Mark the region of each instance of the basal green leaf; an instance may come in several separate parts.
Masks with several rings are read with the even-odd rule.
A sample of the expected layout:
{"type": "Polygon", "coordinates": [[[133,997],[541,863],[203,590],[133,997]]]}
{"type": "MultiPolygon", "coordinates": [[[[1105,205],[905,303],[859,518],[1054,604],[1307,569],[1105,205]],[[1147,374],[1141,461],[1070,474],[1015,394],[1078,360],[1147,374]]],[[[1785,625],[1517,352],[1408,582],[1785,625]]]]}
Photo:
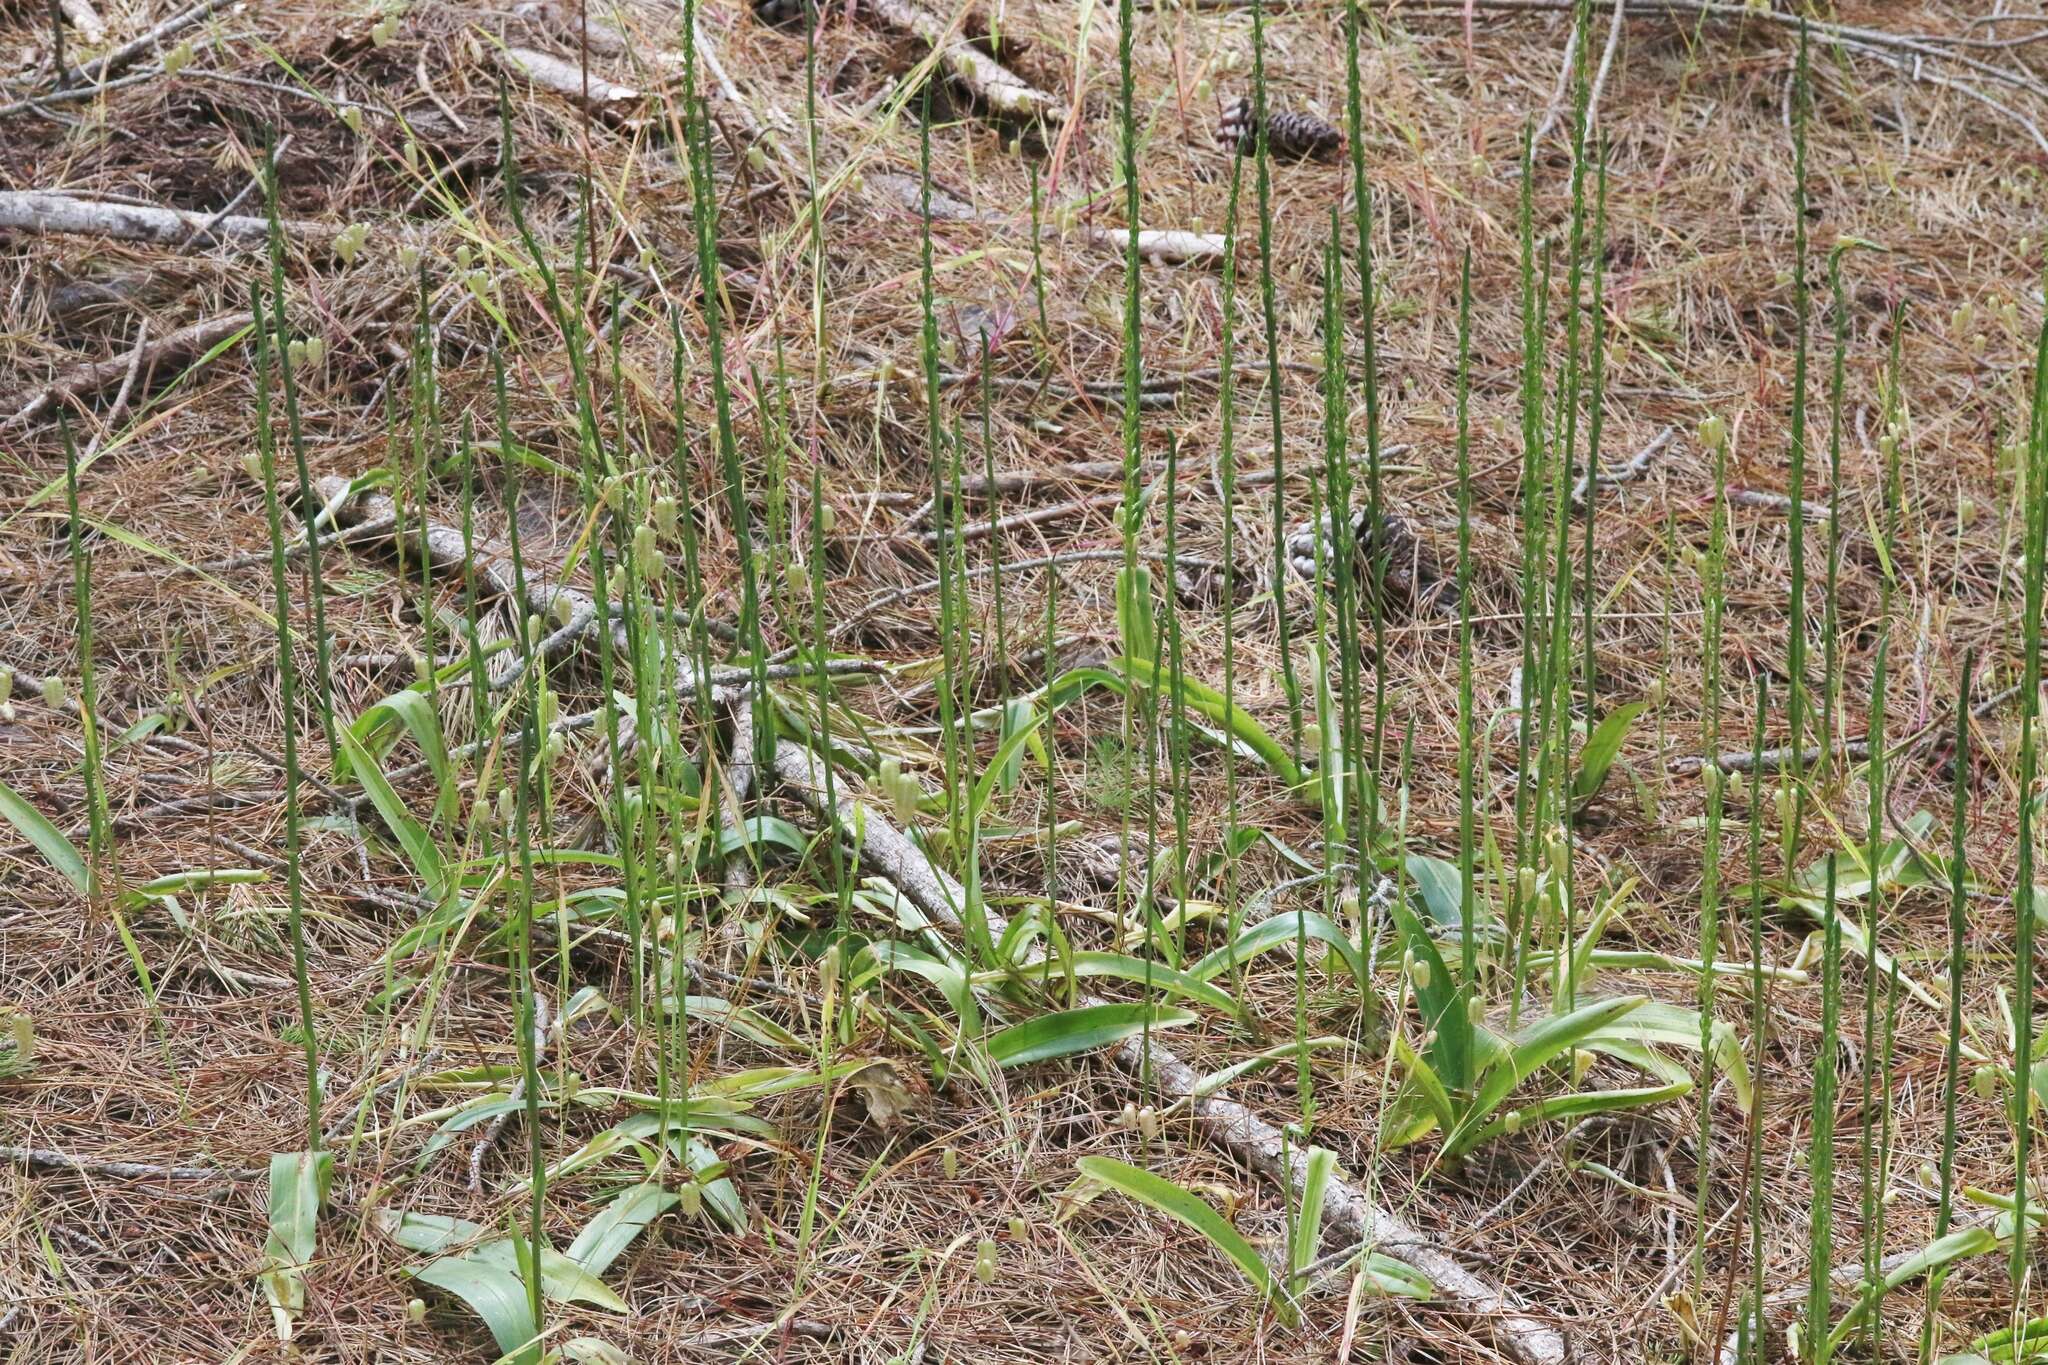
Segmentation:
{"type": "Polygon", "coordinates": [[[86,862],[79,850],[37,809],[4,782],[0,782],[0,818],[4,818],[37,849],[52,867],[67,878],[81,895],[89,894],[90,880],[86,862]]]}
{"type": "Polygon", "coordinates": [[[498,1264],[462,1256],[441,1257],[410,1272],[415,1279],[451,1294],[463,1301],[482,1319],[500,1350],[510,1357],[514,1365],[537,1365],[541,1354],[535,1342],[537,1328],[531,1314],[527,1293],[516,1272],[498,1264]]]}
{"type": "Polygon", "coordinates": [[[570,1244],[565,1255],[593,1275],[601,1275],[641,1231],[663,1212],[678,1202],[678,1196],[656,1183],[649,1182],[633,1186],[623,1191],[601,1210],[570,1244]]]}
{"type": "Polygon", "coordinates": [[[1631,726],[1646,707],[1646,702],[1638,701],[1621,706],[1604,717],[1587,739],[1581,751],[1579,766],[1573,776],[1573,800],[1582,804],[1596,795],[1605,782],[1631,726]]]}
{"type": "Polygon", "coordinates": [[[986,1043],[988,1054],[1000,1067],[1013,1067],[1094,1050],[1117,1043],[1150,1028],[1156,1030],[1180,1026],[1194,1021],[1197,1016],[1186,1010],[1140,1004],[1114,1003],[1082,1007],[1041,1016],[990,1034],[986,1043]]]}
{"type": "Polygon", "coordinates": [[[426,885],[428,895],[438,902],[448,896],[451,886],[438,846],[429,831],[416,819],[388,781],[376,761],[353,734],[343,729],[337,736],[352,771],[384,823],[398,840],[413,868],[426,885]]]}
{"type": "Polygon", "coordinates": [[[1093,1156],[1083,1157],[1076,1163],[1082,1174],[1179,1221],[1203,1235],[1218,1250],[1233,1262],[1262,1297],[1271,1298],[1273,1287],[1270,1272],[1261,1254],[1211,1206],[1184,1188],[1149,1171],[1118,1160],[1093,1156]]]}
{"type": "Polygon", "coordinates": [[[1207,982],[1226,972],[1234,962],[1241,965],[1262,953],[1283,944],[1293,944],[1302,939],[1320,941],[1335,950],[1357,978],[1362,976],[1364,965],[1363,958],[1347,933],[1333,921],[1319,912],[1305,910],[1277,915],[1243,929],[1232,943],[1216,949],[1184,969],[1186,977],[1207,982]]]}
{"type": "Polygon", "coordinates": [[[269,1230],[264,1250],[261,1278],[279,1340],[290,1341],[297,1315],[303,1310],[305,1293],[304,1273],[315,1252],[318,1214],[331,1178],[332,1158],[329,1153],[303,1151],[274,1154],[270,1161],[267,1204],[269,1230]]]}

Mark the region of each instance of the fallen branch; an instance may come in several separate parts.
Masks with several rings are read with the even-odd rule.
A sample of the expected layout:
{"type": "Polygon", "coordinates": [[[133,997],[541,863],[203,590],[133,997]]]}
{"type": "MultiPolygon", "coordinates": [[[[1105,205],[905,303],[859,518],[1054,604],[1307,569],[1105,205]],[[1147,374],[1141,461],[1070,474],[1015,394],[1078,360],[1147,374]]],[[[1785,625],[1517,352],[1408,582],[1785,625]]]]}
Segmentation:
{"type": "MultiPolygon", "coordinates": [[[[1676,434],[1676,427],[1667,426],[1662,431],[1618,469],[1600,472],[1595,476],[1590,476],[1595,486],[1601,489],[1614,488],[1638,481],[1647,475],[1659,454],[1669,445],[1676,434]]],[[[1571,495],[1574,505],[1581,505],[1587,500],[1589,476],[1582,474],[1571,495]]]]}
{"type": "Polygon", "coordinates": [[[99,58],[71,72],[61,84],[96,84],[141,57],[157,50],[164,41],[203,21],[236,0],[202,0],[202,2],[160,23],[150,30],[99,58]]]}
{"type": "MultiPolygon", "coordinates": [[[[1119,482],[1125,475],[1124,465],[1116,461],[1076,461],[1053,465],[1041,470],[998,471],[992,478],[985,475],[962,479],[957,491],[961,497],[984,497],[994,493],[1009,495],[1028,492],[1045,486],[1084,482],[1119,482]]],[[[935,500],[928,498],[903,519],[899,526],[906,530],[921,524],[934,510],[935,500]]],[[[1141,466],[1141,477],[1160,468],[1156,462],[1141,466]]]]}
{"type": "Polygon", "coordinates": [[[113,431],[127,405],[143,369],[146,357],[149,328],[148,318],[138,319],[134,341],[131,346],[127,370],[99,432],[95,435],[81,458],[81,463],[90,461],[97,453],[109,433],[113,431]]]}
{"type": "Polygon", "coordinates": [[[20,406],[0,424],[0,430],[32,422],[60,403],[87,396],[126,379],[137,367],[150,368],[172,358],[211,351],[252,324],[251,314],[244,312],[208,319],[175,331],[126,356],[74,366],[40,389],[21,397],[20,406]]]}
{"type": "MultiPolygon", "coordinates": [[[[958,538],[963,543],[985,539],[1000,532],[1041,524],[1092,510],[1114,506],[1122,502],[1123,494],[1119,492],[1093,495],[1009,514],[998,519],[984,520],[965,524],[959,529],[958,538]]],[[[928,545],[935,545],[952,534],[950,528],[938,528],[920,533],[919,540],[928,545]]]]}
{"type": "Polygon", "coordinates": [[[581,65],[530,48],[507,47],[497,50],[498,60],[510,76],[524,76],[537,85],[561,95],[602,108],[636,102],[642,98],[642,92],[635,88],[615,83],[584,69],[581,65]]]}
{"type": "MultiPolygon", "coordinates": [[[[1791,766],[1796,756],[1800,768],[1810,768],[1831,754],[1853,762],[1865,761],[1869,755],[1868,743],[1862,738],[1845,742],[1837,748],[1783,746],[1756,752],[1747,750],[1726,752],[1714,757],[1711,763],[1724,773],[1775,773],[1791,766]]],[[[1710,762],[1705,756],[1690,755],[1671,760],[1666,769],[1674,775],[1688,775],[1703,770],[1710,762]]]]}
{"type": "Polygon", "coordinates": [[[106,40],[105,25],[90,0],[60,0],[59,6],[64,17],[77,32],[79,38],[88,45],[95,47],[106,40]]]}
{"type": "MultiPolygon", "coordinates": [[[[1712,764],[1725,772],[1776,772],[1789,765],[1795,751],[1789,745],[1754,753],[1750,751],[1731,751],[1712,758],[1712,764]]],[[[1887,750],[1887,759],[1896,759],[1930,746],[1947,734],[1955,713],[1952,707],[1942,719],[1934,721],[1887,750]]],[[[1798,751],[1801,768],[1810,768],[1829,755],[1857,763],[1869,759],[1868,737],[1845,741],[1835,748],[1809,747],[1798,751]]],[[[1970,718],[1981,720],[2018,695],[2022,689],[2015,684],[1971,706],[1970,718]]],[[[1669,761],[1666,770],[1675,775],[1688,775],[1703,770],[1709,763],[1707,756],[1687,755],[1669,761]]]]}
{"type": "Polygon", "coordinates": [[[884,24],[915,36],[931,48],[948,74],[992,111],[1009,119],[1063,122],[1064,111],[1050,94],[1037,88],[953,31],[952,27],[911,0],[870,0],[869,9],[884,24]]]}
{"type": "MultiPolygon", "coordinates": [[[[1173,230],[1140,230],[1136,233],[1139,257],[1154,264],[1206,264],[1222,262],[1228,239],[1222,234],[1173,230]]],[[[1128,250],[1131,235],[1128,229],[1092,228],[1083,234],[1092,244],[1121,251],[1128,250]]]]}
{"type": "MultiPolygon", "coordinates": [[[[222,216],[183,210],[84,199],[60,193],[37,191],[0,191],[0,228],[35,233],[97,236],[178,246],[202,232],[218,239],[256,248],[267,243],[270,224],[265,217],[231,214],[222,216]]],[[[340,228],[303,220],[284,220],[279,226],[286,238],[322,248],[332,242],[340,228]]]]}
{"type": "MultiPolygon", "coordinates": [[[[1769,491],[1738,487],[1726,489],[1726,500],[1732,506],[1747,507],[1789,516],[1793,509],[1793,501],[1789,496],[1769,491]]],[[[1825,499],[1805,498],[1802,502],[1803,516],[1810,521],[1825,521],[1828,516],[1828,507],[1825,499]]]]}
{"type": "MultiPolygon", "coordinates": [[[[218,228],[262,185],[265,172],[259,169],[217,213],[179,242],[180,250],[187,250],[203,241],[213,241],[218,228]]],[[[265,158],[265,165],[272,175],[293,141],[293,134],[286,134],[273,145],[265,158]]]]}
{"type": "Polygon", "coordinates": [[[0,1145],[0,1158],[27,1167],[59,1170],[119,1179],[153,1179],[179,1181],[246,1181],[266,1178],[266,1169],[183,1166],[168,1166],[144,1163],[83,1158],[56,1151],[12,1145],[0,1145]]]}
{"type": "MultiPolygon", "coordinates": [[[[731,758],[726,768],[719,809],[722,830],[729,835],[744,835],[745,804],[750,800],[757,786],[756,737],[753,696],[750,690],[742,692],[730,708],[732,724],[731,758]]],[[[730,898],[743,899],[754,887],[754,872],[752,856],[743,837],[739,846],[727,857],[724,872],[724,886],[730,898]]],[[[738,917],[734,916],[728,923],[730,929],[739,929],[738,917]]]]}
{"type": "MultiPolygon", "coordinates": [[[[1508,1293],[1467,1270],[1450,1252],[1342,1180],[1332,1180],[1325,1195],[1324,1233],[1362,1242],[1417,1269],[1430,1279],[1437,1301],[1489,1320],[1498,1348],[1520,1365],[1563,1365],[1567,1360],[1587,1360],[1585,1353],[1571,1355],[1559,1330],[1527,1313],[1508,1293]]],[[[846,794],[847,784],[839,783],[836,809],[827,805],[821,760],[810,748],[786,739],[776,745],[775,775],[817,815],[841,829],[859,829],[858,857],[890,880],[930,920],[959,929],[959,908],[967,904],[965,891],[877,810],[846,794]]],[[[1123,1041],[1111,1054],[1119,1066],[1135,1076],[1148,1077],[1161,1096],[1186,1105],[1192,1120],[1208,1141],[1298,1196],[1307,1179],[1307,1152],[1250,1110],[1210,1088],[1205,1094],[1199,1075],[1155,1039],[1141,1036],[1123,1041]]],[[[1007,927],[999,913],[986,908],[989,936],[1000,940],[1007,927]]],[[[1084,996],[1082,1005],[1101,1003],[1084,996]]]]}
{"type": "MultiPolygon", "coordinates": [[[[461,531],[419,517],[406,522],[402,531],[432,566],[453,571],[473,570],[481,583],[492,592],[517,602],[524,611],[547,620],[597,618],[597,603],[587,593],[554,581],[531,565],[527,569],[523,596],[513,563],[499,555],[492,544],[476,542],[474,558],[466,552],[461,531]]],[[[316,479],[313,494],[334,510],[334,524],[345,530],[376,524],[389,526],[395,536],[400,531],[397,505],[387,494],[368,492],[351,493],[351,481],[335,475],[316,479]]],[[[613,626],[616,636],[624,642],[623,619],[613,626]]]]}
{"type": "MultiPolygon", "coordinates": [[[[483,1187],[483,1163],[487,1154],[500,1138],[513,1115],[522,1112],[517,1106],[526,1094],[526,1078],[521,1074],[507,1096],[508,1107],[490,1121],[484,1133],[472,1148],[469,1163],[468,1188],[472,1194],[481,1194],[483,1187]]],[[[553,1037],[549,1029],[547,999],[537,991],[532,996],[535,1011],[532,1044],[537,1058],[543,1063],[553,1037]]]]}

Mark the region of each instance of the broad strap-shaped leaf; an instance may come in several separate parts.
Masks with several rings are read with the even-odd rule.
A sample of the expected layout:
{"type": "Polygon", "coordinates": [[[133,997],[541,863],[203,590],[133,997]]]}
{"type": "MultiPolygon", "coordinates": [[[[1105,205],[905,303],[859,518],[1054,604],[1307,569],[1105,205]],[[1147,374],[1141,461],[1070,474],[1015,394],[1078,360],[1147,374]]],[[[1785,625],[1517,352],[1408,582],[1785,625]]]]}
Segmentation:
{"type": "Polygon", "coordinates": [[[1343,928],[1318,911],[1301,910],[1276,915],[1244,928],[1232,942],[1216,949],[1183,970],[1189,978],[1205,981],[1212,980],[1227,971],[1233,963],[1241,965],[1264,952],[1284,944],[1293,944],[1302,939],[1319,941],[1336,950],[1356,979],[1363,979],[1364,959],[1343,928]]]}
{"type": "Polygon", "coordinates": [[[1128,658],[1149,659],[1153,655],[1158,634],[1153,601],[1151,572],[1145,565],[1136,564],[1118,569],[1116,577],[1116,603],[1120,642],[1124,653],[1128,658]]]}
{"type": "Polygon", "coordinates": [[[1306,1051],[1333,1048],[1345,1051],[1353,1046],[1353,1040],[1342,1036],[1324,1035],[1307,1039],[1300,1043],[1290,1040],[1206,1074],[1198,1080],[1189,1098],[1199,1100],[1230,1086],[1240,1077],[1263,1069],[1279,1061],[1298,1058],[1306,1051]]]}
{"type": "Polygon", "coordinates": [[[1647,702],[1637,701],[1621,706],[1604,717],[1589,736],[1581,749],[1579,765],[1573,776],[1573,799],[1580,803],[1590,800],[1604,784],[1631,726],[1647,706],[1647,702]]]}
{"type": "Polygon", "coordinates": [[[663,1212],[678,1202],[678,1196],[657,1183],[647,1182],[625,1189],[600,1211],[570,1244],[565,1255],[593,1275],[602,1275],[639,1233],[663,1212]]]}
{"type": "Polygon", "coordinates": [[[1415,1053],[1404,1037],[1396,1033],[1391,1040],[1396,1059],[1403,1071],[1406,1092],[1411,1093],[1417,1103],[1412,1107],[1423,1122],[1396,1120],[1400,1106],[1390,1107],[1388,1118],[1393,1127],[1383,1126],[1383,1139],[1389,1146],[1397,1146],[1418,1140],[1432,1125],[1449,1134],[1458,1122],[1455,1106],[1440,1077],[1427,1061],[1415,1053]]]}
{"type": "Polygon", "coordinates": [[[1271,1298],[1273,1289],[1271,1273],[1260,1253],[1211,1206],[1181,1186],[1141,1168],[1114,1159],[1091,1156],[1079,1158],[1077,1165],[1082,1174],[1194,1229],[1234,1263],[1263,1298],[1271,1298]]]}
{"type": "Polygon", "coordinates": [[[452,887],[437,845],[431,834],[413,815],[386,778],[381,768],[357,738],[347,730],[341,730],[337,738],[353,772],[382,820],[398,840],[413,868],[426,885],[428,895],[437,902],[444,900],[452,887]]]}
{"type": "Polygon", "coordinates": [[[1880,977],[1887,977],[1896,972],[1901,986],[1907,993],[1930,1009],[1940,1011],[1944,1009],[1943,1002],[1927,988],[1898,968],[1895,959],[1888,951],[1876,945],[1860,920],[1847,908],[1856,899],[1838,893],[1831,911],[1824,893],[1813,896],[1801,894],[1785,898],[1786,907],[1799,910],[1824,930],[1831,916],[1838,920],[1843,943],[1853,952],[1864,957],[1880,977]]]}
{"type": "Polygon", "coordinates": [[[1943,1357],[1939,1365],[2012,1365],[2019,1361],[2034,1362],[2040,1353],[2048,1350],[2048,1317],[2037,1317],[2021,1324],[2017,1328],[2009,1327],[1981,1336],[1971,1343],[1971,1354],[1943,1357]]]}
{"type": "Polygon", "coordinates": [[[1861,1282],[1849,1295],[1855,1301],[1830,1332],[1822,1359],[1828,1358],[1865,1319],[1870,1309],[1891,1291],[1911,1281],[1960,1261],[1991,1252],[2001,1245],[1992,1228],[1979,1225],[1950,1232],[1912,1255],[1885,1274],[1873,1293],[1868,1281],[1861,1282]]]}
{"type": "Polygon", "coordinates": [[[1362,1268],[1367,1283],[1386,1295],[1425,1301],[1433,1295],[1433,1284],[1419,1270],[1390,1256],[1375,1251],[1367,1254],[1362,1268]]]}
{"type": "MultiPolygon", "coordinates": [[[[1618,1043],[1671,1047],[1697,1053],[1701,1046],[1702,1021],[1698,1011],[1655,1001],[1647,1001],[1628,1014],[1588,1035],[1578,1046],[1638,1065],[1637,1058],[1613,1046],[1618,1043]]],[[[1752,1099],[1752,1087],[1746,1059],[1735,1030],[1726,1022],[1716,1020],[1712,1028],[1711,1045],[1716,1065],[1727,1076],[1741,1109],[1747,1113],[1752,1099]]],[[[1652,1074],[1664,1074],[1652,1067],[1652,1074]]]]}
{"type": "Polygon", "coordinates": [[[1635,878],[1629,878],[1607,895],[1600,897],[1592,913],[1577,930],[1568,953],[1563,960],[1569,964],[1570,976],[1563,982],[1553,981],[1553,992],[1573,1001],[1589,992],[1592,954],[1612,921],[1616,918],[1636,883],[1635,878]]]}
{"type": "MultiPolygon", "coordinates": [[[[561,1303],[579,1303],[619,1313],[630,1311],[624,1301],[589,1270],[562,1253],[544,1244],[541,1248],[540,1265],[543,1295],[550,1301],[561,1303]]],[[[517,1246],[509,1235],[483,1243],[463,1255],[463,1259],[497,1265],[518,1276],[525,1244],[523,1237],[517,1246]]]]}
{"type": "Polygon", "coordinates": [[[1187,1010],[1130,1003],[1109,1003],[1081,1007],[1040,1016],[990,1034],[985,1042],[989,1057],[1000,1066],[1008,1068],[1091,1051],[1120,1042],[1144,1031],[1178,1027],[1192,1022],[1198,1017],[1187,1010]]]}
{"type": "Polygon", "coordinates": [[[767,815],[753,815],[720,832],[716,845],[718,853],[725,858],[749,849],[772,845],[778,846],[800,858],[810,846],[801,830],[790,821],[767,815]]]}
{"type": "Polygon", "coordinates": [[[528,1296],[516,1271],[498,1264],[460,1256],[439,1258],[409,1272],[415,1279],[454,1295],[476,1312],[511,1365],[536,1365],[540,1357],[528,1296]]]}
{"type": "Polygon", "coordinates": [[[979,1038],[982,1028],[982,1015],[970,979],[962,969],[911,946],[891,941],[871,943],[864,953],[876,963],[892,970],[906,971],[922,977],[938,989],[954,1011],[961,1037],[967,1039],[979,1038]]]}
{"type": "Polygon", "coordinates": [[[379,1228],[400,1245],[416,1251],[438,1254],[453,1248],[482,1240],[487,1230],[478,1224],[455,1216],[412,1212],[401,1212],[387,1208],[376,1210],[379,1228]]]}
{"type": "MultiPolygon", "coordinates": [[[[425,1144],[415,1162],[415,1170],[422,1169],[434,1156],[467,1130],[505,1114],[523,1110],[525,1099],[506,1093],[480,1096],[466,1104],[445,1120],[425,1144]]],[[[543,1108],[552,1108],[551,1102],[543,1102],[543,1108]]]]}
{"type": "Polygon", "coordinates": [[[1019,703],[1013,702],[1005,709],[1003,721],[1004,731],[1002,739],[971,793],[969,817],[972,827],[978,828],[982,816],[997,791],[1013,785],[1023,752],[1035,737],[1039,727],[1048,716],[1043,712],[1018,716],[1012,714],[1019,703]]]}
{"type": "MultiPolygon", "coordinates": [[[[1223,728],[1225,742],[1236,744],[1242,751],[1267,765],[1290,788],[1312,804],[1317,795],[1311,783],[1304,786],[1302,771],[1288,750],[1242,708],[1225,702],[1221,694],[1191,679],[1183,679],[1177,693],[1183,704],[1223,728]]],[[[1049,708],[1055,709],[1093,687],[1101,687],[1122,695],[1132,686],[1173,690],[1171,682],[1148,662],[1122,658],[1109,667],[1082,666],[1064,671],[1043,692],[1049,708]]]]}
{"type": "Polygon", "coordinates": [[[1388,905],[1404,945],[1423,972],[1423,979],[1413,982],[1426,1029],[1435,1035],[1425,1053],[1448,1089],[1463,1090],[1473,1085],[1478,1074],[1473,1043],[1474,1028],[1467,1009],[1464,992],[1453,978],[1433,938],[1404,895],[1394,894],[1388,905]]]}
{"type": "MultiPolygon", "coordinates": [[[[1540,1098],[1514,1111],[1516,1127],[1559,1119],[1573,1119],[1649,1106],[1682,1097],[1691,1091],[1692,1083],[1688,1077],[1660,1087],[1587,1091],[1540,1098]]],[[[1507,1131],[1509,1121],[1506,1114],[1499,1114],[1476,1126],[1464,1128],[1454,1140],[1445,1144],[1444,1155],[1450,1157],[1461,1156],[1507,1131]]]]}
{"type": "Polygon", "coordinates": [[[322,1152],[304,1151],[275,1153],[270,1161],[267,1200],[268,1228],[261,1279],[280,1341],[290,1341],[296,1317],[304,1309],[304,1270],[315,1254],[319,1209],[326,1196],[332,1170],[332,1155],[322,1152]]]}
{"type": "Polygon", "coordinates": [[[1336,1153],[1320,1146],[1313,1146],[1307,1152],[1299,1206],[1289,1250],[1290,1286],[1298,1291],[1299,1287],[1295,1282],[1314,1260],[1320,1241],[1326,1192],[1337,1171],[1336,1153]]]}
{"type": "MultiPolygon", "coordinates": [[[[459,794],[437,713],[430,699],[419,689],[408,687],[389,695],[365,710],[348,728],[350,734],[361,741],[362,749],[380,763],[389,753],[401,729],[413,738],[437,783],[436,820],[447,819],[455,813],[459,794]]],[[[338,775],[355,775],[353,756],[344,749],[338,775]]]]}
{"type": "Polygon", "coordinates": [[[90,893],[90,878],[86,861],[77,848],[34,806],[12,788],[0,781],[0,815],[37,849],[51,866],[68,880],[82,896],[90,893]]]}
{"type": "MultiPolygon", "coordinates": [[[[1463,897],[1461,872],[1456,864],[1425,855],[1411,854],[1405,860],[1406,870],[1432,921],[1446,929],[1459,930],[1463,923],[1463,897]]],[[[1476,899],[1473,908],[1475,928],[1491,919],[1490,913],[1476,899]]]]}
{"type": "Polygon", "coordinates": [[[1097,951],[1074,952],[1062,962],[1043,961],[1023,970],[983,972],[974,977],[977,985],[997,984],[1013,975],[1042,983],[1064,978],[1070,971],[1073,976],[1106,976],[1146,985],[1153,989],[1177,994],[1238,1018],[1247,1018],[1244,1005],[1191,970],[1176,970],[1163,963],[1129,955],[1097,951]]]}

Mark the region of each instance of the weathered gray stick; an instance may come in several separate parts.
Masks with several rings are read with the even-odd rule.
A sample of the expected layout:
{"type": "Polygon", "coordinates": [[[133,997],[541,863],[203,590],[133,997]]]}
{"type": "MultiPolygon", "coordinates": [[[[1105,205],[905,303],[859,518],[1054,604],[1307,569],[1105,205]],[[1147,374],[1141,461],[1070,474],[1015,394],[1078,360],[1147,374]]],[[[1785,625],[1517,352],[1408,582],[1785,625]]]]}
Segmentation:
{"type": "MultiPolygon", "coordinates": [[[[88,235],[177,246],[201,231],[221,240],[254,247],[267,243],[270,223],[263,217],[233,214],[223,216],[161,207],[108,202],[43,191],[0,191],[0,228],[47,234],[88,235]]],[[[280,225],[285,238],[311,245],[326,245],[341,231],[336,226],[300,220],[287,220],[280,225]]]]}

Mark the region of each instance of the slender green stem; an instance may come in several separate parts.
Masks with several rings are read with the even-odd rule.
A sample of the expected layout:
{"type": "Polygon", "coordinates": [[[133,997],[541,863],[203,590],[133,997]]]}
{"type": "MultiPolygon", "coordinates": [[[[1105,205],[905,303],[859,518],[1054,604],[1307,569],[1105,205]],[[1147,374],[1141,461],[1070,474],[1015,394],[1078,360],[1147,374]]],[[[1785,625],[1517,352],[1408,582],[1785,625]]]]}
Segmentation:
{"type": "Polygon", "coordinates": [[[298,682],[290,621],[291,602],[276,467],[276,451],[270,404],[270,362],[286,369],[279,348],[267,344],[261,289],[252,291],[252,313],[258,338],[257,395],[258,458],[262,466],[266,517],[271,543],[271,572],[277,635],[277,657],[282,708],[282,754],[286,791],[285,834],[287,897],[287,932],[292,947],[294,980],[306,1067],[308,1151],[319,1151],[322,1139],[319,1039],[315,1024],[303,925],[304,908],[301,829],[302,816],[297,704],[298,682]]]}

